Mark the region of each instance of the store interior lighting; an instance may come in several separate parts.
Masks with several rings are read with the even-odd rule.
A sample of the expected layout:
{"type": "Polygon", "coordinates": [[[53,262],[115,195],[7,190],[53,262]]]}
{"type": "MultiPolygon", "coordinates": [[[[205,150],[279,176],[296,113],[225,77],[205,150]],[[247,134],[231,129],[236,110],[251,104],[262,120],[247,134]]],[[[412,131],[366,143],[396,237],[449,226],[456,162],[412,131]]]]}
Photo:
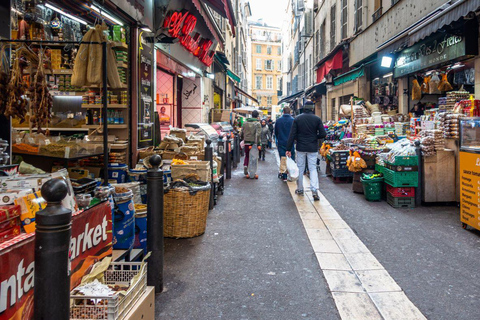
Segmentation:
{"type": "Polygon", "coordinates": [[[94,5],[90,5],[90,8],[98,13],[103,17],[104,17],[118,25],[122,26],[124,25],[122,22],[108,14],[103,10],[102,10],[94,5]]]}
{"type": "Polygon", "coordinates": [[[393,76],[393,73],[389,73],[385,75],[384,74],[383,78],[387,78],[393,76]]]}
{"type": "Polygon", "coordinates": [[[383,56],[381,62],[381,66],[386,68],[390,68],[392,64],[393,60],[394,59],[390,56],[383,56]]]}
{"type": "Polygon", "coordinates": [[[87,25],[89,24],[85,21],[69,14],[58,8],[48,3],[46,3],[45,6],[50,9],[55,11],[73,20],[85,25],[87,25]]]}
{"type": "Polygon", "coordinates": [[[451,68],[450,66],[450,70],[461,68],[465,66],[466,65],[460,64],[457,64],[453,65],[451,68]]]}

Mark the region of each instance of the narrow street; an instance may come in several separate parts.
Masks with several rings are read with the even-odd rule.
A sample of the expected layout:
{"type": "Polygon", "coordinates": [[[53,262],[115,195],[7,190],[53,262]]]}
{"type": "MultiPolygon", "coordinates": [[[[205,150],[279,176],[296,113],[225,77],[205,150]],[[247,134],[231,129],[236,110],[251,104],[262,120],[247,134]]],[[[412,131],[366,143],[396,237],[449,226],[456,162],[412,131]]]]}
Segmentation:
{"type": "Polygon", "coordinates": [[[423,319],[474,319],[477,312],[478,286],[474,281],[479,275],[480,254],[477,256],[480,239],[478,232],[462,229],[458,220],[458,209],[454,207],[424,207],[413,210],[393,209],[386,202],[368,203],[363,196],[351,192],[351,184],[336,184],[321,174],[320,179],[322,196],[320,203],[312,201],[310,193],[303,197],[292,195],[295,185],[291,183],[285,184],[276,178],[277,167],[273,151],[268,151],[266,162],[259,162],[259,180],[244,180],[241,166],[234,172],[218,205],[209,214],[206,234],[192,239],[167,239],[165,252],[165,290],[156,300],[157,318],[164,319],[423,319]]]}

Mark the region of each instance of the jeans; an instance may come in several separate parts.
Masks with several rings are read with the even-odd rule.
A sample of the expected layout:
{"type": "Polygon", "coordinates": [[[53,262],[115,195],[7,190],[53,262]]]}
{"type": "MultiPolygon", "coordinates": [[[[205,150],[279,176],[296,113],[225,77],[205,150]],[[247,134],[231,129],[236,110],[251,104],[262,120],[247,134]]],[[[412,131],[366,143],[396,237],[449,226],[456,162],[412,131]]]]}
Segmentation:
{"type": "MultiPolygon", "coordinates": [[[[277,148],[279,155],[280,158],[286,156],[286,150],[287,152],[286,146],[282,145],[279,145],[277,141],[277,148]]],[[[295,149],[294,149],[292,150],[291,151],[292,155],[291,157],[294,161],[295,159],[295,149]]]]}
{"type": "Polygon", "coordinates": [[[244,166],[247,167],[248,167],[249,162],[249,158],[250,150],[251,145],[249,145],[245,144],[244,149],[245,154],[244,161],[244,166]]]}
{"type": "Polygon", "coordinates": [[[297,167],[298,165],[300,175],[297,181],[297,190],[303,190],[303,174],[305,171],[306,164],[308,164],[309,173],[310,179],[310,188],[313,193],[319,189],[318,173],[316,169],[317,160],[317,156],[318,152],[301,152],[297,151],[297,167]]]}

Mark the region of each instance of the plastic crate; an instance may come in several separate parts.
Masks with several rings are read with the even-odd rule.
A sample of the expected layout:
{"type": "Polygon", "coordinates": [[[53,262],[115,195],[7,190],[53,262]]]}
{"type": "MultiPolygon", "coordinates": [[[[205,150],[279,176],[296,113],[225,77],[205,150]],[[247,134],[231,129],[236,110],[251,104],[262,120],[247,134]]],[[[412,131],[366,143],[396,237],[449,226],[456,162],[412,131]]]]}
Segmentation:
{"type": "Polygon", "coordinates": [[[81,178],[83,179],[75,180],[71,179],[72,183],[72,186],[75,194],[79,194],[92,193],[95,189],[97,185],[97,181],[94,180],[89,178],[81,178]]]}
{"type": "Polygon", "coordinates": [[[332,162],[330,164],[331,169],[336,170],[343,169],[347,169],[347,167],[346,163],[342,163],[332,162]]]}
{"type": "Polygon", "coordinates": [[[352,177],[353,177],[353,172],[352,172],[345,168],[346,169],[333,169],[332,167],[331,173],[334,178],[352,177]]]}
{"type": "Polygon", "coordinates": [[[395,197],[393,196],[389,193],[387,193],[387,203],[393,207],[396,208],[414,208],[415,206],[415,198],[413,197],[395,197]]]}
{"type": "Polygon", "coordinates": [[[364,194],[367,201],[380,201],[382,197],[382,190],[383,178],[368,179],[364,180],[362,177],[360,180],[362,182],[364,194]]]}
{"type": "Polygon", "coordinates": [[[388,163],[386,163],[385,166],[386,167],[391,170],[393,171],[400,172],[418,172],[418,166],[401,166],[391,165],[388,163]]]}
{"type": "Polygon", "coordinates": [[[378,164],[375,164],[375,170],[380,173],[383,173],[384,170],[383,170],[385,167],[378,164]]]}
{"type": "Polygon", "coordinates": [[[112,285],[122,285],[129,286],[132,278],[141,272],[140,279],[134,285],[129,287],[125,295],[116,295],[111,297],[71,295],[70,320],[92,319],[111,320],[123,319],[134,305],[138,299],[146,290],[146,281],[147,263],[141,269],[141,263],[137,263],[113,262],[105,272],[105,284],[112,285]]]}
{"type": "Polygon", "coordinates": [[[384,181],[388,184],[393,187],[418,187],[418,172],[396,172],[385,167],[383,169],[384,181]]]}
{"type": "Polygon", "coordinates": [[[393,187],[387,184],[386,186],[387,192],[393,196],[394,197],[415,197],[415,188],[413,187],[401,187],[399,188],[393,187]]]}
{"type": "Polygon", "coordinates": [[[396,156],[394,162],[389,162],[387,163],[393,166],[418,166],[418,156],[396,156]]]}

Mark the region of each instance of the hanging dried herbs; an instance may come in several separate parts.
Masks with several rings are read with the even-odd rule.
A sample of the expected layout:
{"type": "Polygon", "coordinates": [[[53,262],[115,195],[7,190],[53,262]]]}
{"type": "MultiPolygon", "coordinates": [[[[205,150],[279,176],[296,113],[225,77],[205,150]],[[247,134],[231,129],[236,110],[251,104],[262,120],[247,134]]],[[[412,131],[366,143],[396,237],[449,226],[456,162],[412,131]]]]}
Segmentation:
{"type": "Polygon", "coordinates": [[[44,132],[41,127],[46,127],[50,123],[51,117],[51,112],[53,104],[53,99],[49,91],[48,85],[45,74],[44,61],[44,51],[40,49],[39,56],[39,62],[37,72],[34,77],[34,80],[29,90],[31,94],[32,98],[31,114],[30,121],[35,128],[37,126],[38,132],[44,132]]]}
{"type": "Polygon", "coordinates": [[[2,62],[0,69],[0,114],[5,114],[6,106],[6,102],[8,97],[8,93],[7,89],[9,81],[9,69],[8,60],[5,51],[5,46],[2,46],[0,50],[0,58],[2,62]]]}
{"type": "Polygon", "coordinates": [[[11,71],[10,79],[7,86],[7,95],[5,111],[5,116],[9,117],[10,116],[17,117],[20,119],[20,123],[24,122],[28,106],[28,102],[25,96],[27,89],[27,87],[22,78],[22,68],[20,64],[21,60],[18,56],[14,61],[12,70],[11,71]]]}

